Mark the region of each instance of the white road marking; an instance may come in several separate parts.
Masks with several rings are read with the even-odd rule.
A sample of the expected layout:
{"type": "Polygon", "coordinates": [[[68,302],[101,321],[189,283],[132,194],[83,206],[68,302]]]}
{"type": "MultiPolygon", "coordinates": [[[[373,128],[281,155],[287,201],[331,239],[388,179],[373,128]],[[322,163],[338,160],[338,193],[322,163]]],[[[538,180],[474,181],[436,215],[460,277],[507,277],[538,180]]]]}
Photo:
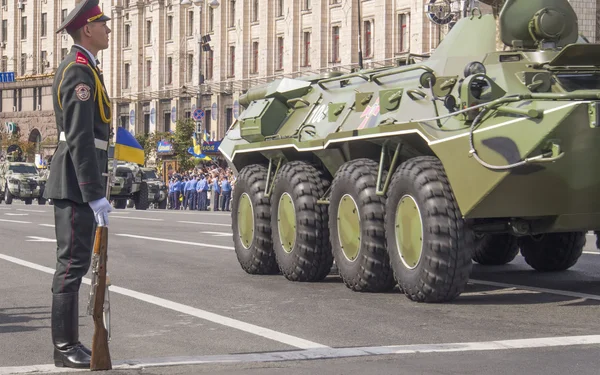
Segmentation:
{"type": "Polygon", "coordinates": [[[13,210],[11,208],[5,207],[0,207],[0,210],[13,210]]]}
{"type": "Polygon", "coordinates": [[[25,213],[5,213],[6,216],[29,216],[29,214],[25,213]]]}
{"type": "Polygon", "coordinates": [[[17,209],[17,211],[27,212],[38,213],[45,213],[49,211],[39,210],[22,209],[17,209]]]}
{"type": "Polygon", "coordinates": [[[176,221],[179,223],[189,224],[204,225],[218,226],[231,227],[231,224],[212,223],[206,222],[185,221],[176,221]]]}
{"type": "Polygon", "coordinates": [[[596,295],[574,292],[562,290],[551,289],[522,285],[504,283],[489,281],[470,279],[468,283],[483,285],[499,287],[506,288],[515,288],[525,290],[533,291],[537,292],[565,296],[570,297],[587,299],[600,301],[600,296],[596,295]]]}
{"type": "MultiPolygon", "coordinates": [[[[157,358],[153,359],[113,361],[113,370],[130,370],[154,367],[183,366],[209,364],[230,364],[276,362],[331,359],[355,357],[371,357],[385,355],[399,355],[431,353],[443,353],[495,351],[593,345],[600,344],[600,335],[591,335],[587,336],[573,336],[491,341],[483,342],[428,344],[345,348],[318,348],[302,350],[221,355],[157,358]]],[[[16,367],[0,367],[0,375],[36,373],[64,373],[65,369],[56,367],[52,364],[16,367]]]]}
{"type": "Polygon", "coordinates": [[[4,219],[0,219],[0,222],[8,222],[12,223],[27,224],[31,224],[31,222],[25,221],[12,220],[4,219]]]}
{"type": "Polygon", "coordinates": [[[232,233],[220,232],[202,231],[201,233],[209,234],[213,236],[232,236],[232,233]]]}
{"type": "MultiPolygon", "coordinates": [[[[161,307],[189,315],[221,325],[232,328],[259,336],[294,347],[303,349],[322,348],[329,348],[327,346],[266,328],[255,325],[206,311],[147,294],[112,285],[110,289],[111,292],[127,296],[161,307]]],[[[54,269],[9,256],[4,254],[0,254],[1,259],[50,274],[54,274],[54,269]]],[[[92,281],[88,278],[83,278],[83,283],[90,285],[92,281]]]]}
{"type": "MultiPolygon", "coordinates": [[[[127,217],[113,216],[113,218],[124,219],[136,220],[149,221],[164,221],[164,219],[149,218],[133,217],[127,217]]],[[[109,214],[110,215],[113,213],[109,214]]]]}
{"type": "Polygon", "coordinates": [[[56,240],[54,239],[42,237],[32,236],[28,236],[26,237],[30,239],[25,241],[29,242],[56,242],[56,240]]]}
{"type": "Polygon", "coordinates": [[[585,254],[600,255],[600,252],[588,251],[583,251],[584,255],[585,254]]]}
{"type": "Polygon", "coordinates": [[[228,250],[234,250],[234,247],[228,246],[217,245],[204,243],[194,242],[175,240],[160,238],[143,236],[127,234],[116,234],[116,236],[126,237],[149,240],[153,241],[173,243],[180,244],[195,246],[200,247],[209,247],[228,250]]]}
{"type": "Polygon", "coordinates": [[[47,227],[51,227],[53,228],[56,226],[53,224],[39,224],[39,226],[47,227]]]}

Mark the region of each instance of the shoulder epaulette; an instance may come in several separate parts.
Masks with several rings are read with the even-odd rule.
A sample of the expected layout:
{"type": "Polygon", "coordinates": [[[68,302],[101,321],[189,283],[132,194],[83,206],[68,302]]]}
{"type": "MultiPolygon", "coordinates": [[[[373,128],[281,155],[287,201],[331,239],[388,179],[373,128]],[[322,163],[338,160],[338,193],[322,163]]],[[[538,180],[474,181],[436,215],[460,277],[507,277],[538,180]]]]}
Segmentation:
{"type": "Polygon", "coordinates": [[[75,62],[81,64],[87,65],[89,62],[87,57],[82,53],[78,51],[76,54],[76,58],[75,62]]]}

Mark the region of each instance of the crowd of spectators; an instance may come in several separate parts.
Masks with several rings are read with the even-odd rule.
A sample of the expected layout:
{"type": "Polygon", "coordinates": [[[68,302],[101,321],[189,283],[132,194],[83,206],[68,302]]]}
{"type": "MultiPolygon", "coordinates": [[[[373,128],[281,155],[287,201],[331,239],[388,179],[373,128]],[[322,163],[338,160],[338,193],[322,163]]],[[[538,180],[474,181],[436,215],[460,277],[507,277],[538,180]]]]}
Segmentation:
{"type": "Polygon", "coordinates": [[[232,171],[227,167],[215,162],[198,165],[190,170],[172,174],[169,183],[168,208],[174,210],[222,211],[230,211],[232,192],[235,185],[235,177],[232,171]]]}

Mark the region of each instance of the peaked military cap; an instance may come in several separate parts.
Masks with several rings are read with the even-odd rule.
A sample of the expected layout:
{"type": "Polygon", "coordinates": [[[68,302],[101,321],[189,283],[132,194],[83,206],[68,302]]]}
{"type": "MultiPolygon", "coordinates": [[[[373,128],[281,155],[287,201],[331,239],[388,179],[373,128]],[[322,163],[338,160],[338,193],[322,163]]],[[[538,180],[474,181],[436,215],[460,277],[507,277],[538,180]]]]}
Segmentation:
{"type": "Polygon", "coordinates": [[[99,0],[83,0],[70,12],[58,29],[57,32],[58,33],[65,29],[69,33],[71,33],[91,22],[107,21],[111,19],[103,13],[99,5],[99,0]]]}

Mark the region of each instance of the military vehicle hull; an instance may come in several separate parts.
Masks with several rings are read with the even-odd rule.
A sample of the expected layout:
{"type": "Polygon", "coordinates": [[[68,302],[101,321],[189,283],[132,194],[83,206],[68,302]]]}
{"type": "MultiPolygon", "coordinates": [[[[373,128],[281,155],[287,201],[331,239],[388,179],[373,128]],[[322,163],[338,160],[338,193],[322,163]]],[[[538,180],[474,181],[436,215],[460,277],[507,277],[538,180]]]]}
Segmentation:
{"type": "MultiPolygon", "coordinates": [[[[146,181],[143,181],[143,173],[141,169],[137,164],[129,163],[119,162],[111,182],[110,197],[115,208],[126,208],[128,199],[134,202],[134,208],[145,211],[148,207],[148,185],[146,181]]],[[[109,168],[112,172],[113,165],[112,161],[109,161],[109,168]]]]}
{"type": "Polygon", "coordinates": [[[41,178],[34,163],[16,162],[7,161],[0,165],[0,202],[7,204],[12,204],[13,200],[17,199],[25,202],[25,204],[31,204],[35,199],[41,205],[45,204],[46,200],[42,196],[45,184],[45,180],[41,178]]]}
{"type": "Polygon", "coordinates": [[[600,230],[600,173],[600,152],[596,146],[600,140],[600,75],[595,66],[600,53],[600,45],[577,44],[576,15],[566,0],[507,0],[501,14],[501,37],[509,49],[497,53],[495,18],[474,13],[458,22],[427,62],[323,77],[286,78],[249,90],[239,101],[245,108],[224,138],[219,149],[238,174],[232,209],[234,240],[239,262],[246,273],[281,273],[291,281],[318,281],[326,276],[333,256],[346,286],[357,291],[382,291],[397,284],[411,300],[426,302],[448,301],[460,295],[469,278],[473,259],[482,264],[503,264],[512,260],[519,250],[534,269],[541,271],[560,271],[573,266],[581,254],[587,230],[600,230]]]}

